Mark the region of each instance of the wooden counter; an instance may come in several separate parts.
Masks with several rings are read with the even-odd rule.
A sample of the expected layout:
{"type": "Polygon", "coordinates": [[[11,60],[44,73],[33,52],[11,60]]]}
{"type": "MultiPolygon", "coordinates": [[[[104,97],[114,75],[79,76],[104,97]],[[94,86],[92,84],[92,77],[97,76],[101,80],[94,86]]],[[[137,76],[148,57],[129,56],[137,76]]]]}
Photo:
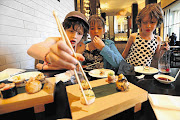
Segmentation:
{"type": "MultiPolygon", "coordinates": [[[[114,115],[130,108],[135,107],[135,112],[139,110],[141,107],[141,103],[147,100],[147,91],[144,90],[130,83],[130,87],[128,91],[122,92],[118,92],[105,96],[97,98],[96,99],[94,103],[90,105],[82,105],[80,102],[80,90],[78,84],[69,86],[66,87],[67,92],[70,106],[72,117],[72,119],[79,119],[83,120],[94,119],[98,120],[100,119],[104,119],[110,117],[114,115]]],[[[108,84],[108,83],[104,81],[108,78],[104,78],[106,79],[102,79],[91,81],[90,83],[92,87],[96,87],[108,84]]],[[[105,88],[108,90],[108,87],[105,88]]]]}

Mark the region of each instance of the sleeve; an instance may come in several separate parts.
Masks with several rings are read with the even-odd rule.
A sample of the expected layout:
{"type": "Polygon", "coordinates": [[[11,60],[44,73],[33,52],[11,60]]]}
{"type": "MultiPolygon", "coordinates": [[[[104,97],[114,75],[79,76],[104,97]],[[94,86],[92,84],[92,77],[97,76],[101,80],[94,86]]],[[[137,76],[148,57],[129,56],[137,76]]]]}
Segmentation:
{"type": "Polygon", "coordinates": [[[110,65],[111,63],[111,66],[116,68],[120,66],[119,65],[122,59],[123,61],[124,59],[117,49],[114,43],[115,42],[111,42],[109,45],[105,45],[105,46],[101,51],[100,53],[103,57],[105,59],[109,62],[110,65]]]}

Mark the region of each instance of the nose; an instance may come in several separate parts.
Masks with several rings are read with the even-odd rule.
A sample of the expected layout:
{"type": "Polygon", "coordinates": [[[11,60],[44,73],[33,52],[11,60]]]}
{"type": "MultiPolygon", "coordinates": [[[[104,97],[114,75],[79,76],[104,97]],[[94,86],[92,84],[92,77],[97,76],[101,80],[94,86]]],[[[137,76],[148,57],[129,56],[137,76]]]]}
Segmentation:
{"type": "Polygon", "coordinates": [[[94,31],[95,31],[96,34],[98,31],[98,29],[96,27],[94,31]]]}
{"type": "Polygon", "coordinates": [[[150,22],[149,24],[148,22],[147,27],[150,28],[151,26],[150,22]]]}

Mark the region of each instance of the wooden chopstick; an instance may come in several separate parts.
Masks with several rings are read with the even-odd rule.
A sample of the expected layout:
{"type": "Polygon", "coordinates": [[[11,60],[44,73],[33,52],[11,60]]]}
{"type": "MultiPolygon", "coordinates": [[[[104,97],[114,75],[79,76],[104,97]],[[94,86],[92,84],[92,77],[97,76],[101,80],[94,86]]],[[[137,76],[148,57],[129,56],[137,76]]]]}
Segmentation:
{"type": "MultiPolygon", "coordinates": [[[[59,18],[55,15],[57,17],[55,17],[57,20],[59,25],[58,29],[59,27],[61,32],[61,29],[64,36],[62,37],[66,36],[65,37],[66,42],[73,52],[74,57],[77,58],[74,50],[72,46],[66,33],[61,23],[60,22],[59,18]]],[[[78,64],[82,73],[90,88],[91,89],[92,89],[91,84],[90,86],[89,80],[88,80],[86,75],[79,61],[78,64]]]]}
{"type": "MultiPolygon", "coordinates": [[[[66,42],[71,49],[75,58],[76,58],[76,55],[74,50],[72,46],[66,33],[61,23],[60,24],[60,20],[59,20],[55,11],[53,11],[53,14],[57,23],[59,32],[60,32],[61,36],[64,41],[66,41],[66,42]]],[[[77,73],[76,69],[74,69],[75,76],[77,80],[80,87],[82,93],[85,100],[86,104],[88,104],[88,101],[87,100],[84,92],[80,81],[79,78],[78,74],[77,73]]],[[[92,89],[92,88],[86,76],[84,71],[83,70],[81,65],[79,61],[78,64],[80,68],[81,72],[82,72],[84,77],[88,83],[90,88],[92,89]]]]}

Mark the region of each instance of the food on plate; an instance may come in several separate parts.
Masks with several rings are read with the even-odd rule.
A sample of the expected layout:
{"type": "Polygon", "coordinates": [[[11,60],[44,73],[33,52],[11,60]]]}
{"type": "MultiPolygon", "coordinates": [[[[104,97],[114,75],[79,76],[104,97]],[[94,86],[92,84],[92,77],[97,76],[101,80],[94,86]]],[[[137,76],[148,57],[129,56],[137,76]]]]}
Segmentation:
{"type": "Polygon", "coordinates": [[[41,82],[45,80],[45,77],[43,73],[39,73],[35,78],[35,80],[37,80],[41,81],[41,82]]]}
{"type": "Polygon", "coordinates": [[[107,82],[110,83],[115,83],[116,82],[116,78],[114,73],[113,72],[109,72],[111,73],[108,73],[108,77],[107,82]]]}
{"type": "Polygon", "coordinates": [[[53,88],[53,84],[51,82],[47,81],[46,81],[43,87],[43,90],[50,94],[51,93],[53,93],[54,89],[53,88]]]}
{"type": "Polygon", "coordinates": [[[35,93],[41,90],[42,86],[42,83],[40,81],[36,80],[34,79],[36,78],[31,77],[30,78],[27,82],[25,86],[25,89],[27,93],[35,93]]]}
{"type": "Polygon", "coordinates": [[[15,76],[14,75],[13,80],[14,78],[13,83],[15,83],[16,87],[20,87],[25,86],[25,81],[24,83],[25,79],[26,78],[22,78],[21,76],[15,76]]]}
{"type": "Polygon", "coordinates": [[[148,66],[143,66],[143,70],[150,70],[150,67],[148,66]]]}
{"type": "Polygon", "coordinates": [[[95,100],[95,95],[93,91],[94,90],[89,89],[88,90],[84,90],[85,95],[88,102],[87,104],[86,103],[85,98],[84,100],[83,94],[81,94],[80,101],[82,104],[86,105],[88,105],[92,104],[95,100]]]}
{"type": "Polygon", "coordinates": [[[116,89],[119,91],[124,91],[128,90],[129,86],[129,84],[127,80],[123,74],[121,74],[118,76],[118,80],[116,82],[116,89]]]}
{"type": "Polygon", "coordinates": [[[0,85],[0,89],[4,87],[5,85],[5,83],[1,83],[0,85]]]}
{"type": "Polygon", "coordinates": [[[102,76],[106,73],[105,72],[104,70],[100,70],[100,76],[102,76]]]}
{"type": "Polygon", "coordinates": [[[88,82],[86,80],[82,80],[81,85],[84,91],[85,90],[86,90],[90,88],[88,82]]]}
{"type": "MultiPolygon", "coordinates": [[[[3,86],[5,86],[0,89],[2,98],[9,98],[14,96],[17,95],[17,91],[16,87],[14,83],[6,83],[8,84],[3,84],[3,86]]],[[[1,84],[2,84],[2,83],[1,82],[1,84]]]]}

